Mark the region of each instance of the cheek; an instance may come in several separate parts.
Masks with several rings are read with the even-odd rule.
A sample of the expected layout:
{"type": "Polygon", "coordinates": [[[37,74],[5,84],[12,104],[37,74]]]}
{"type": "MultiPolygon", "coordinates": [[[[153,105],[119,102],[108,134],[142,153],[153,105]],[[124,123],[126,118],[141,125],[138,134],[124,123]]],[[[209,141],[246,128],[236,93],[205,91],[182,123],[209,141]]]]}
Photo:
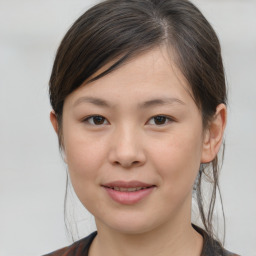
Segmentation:
{"type": "Polygon", "coordinates": [[[76,194],[81,202],[87,209],[87,210],[91,211],[92,206],[95,207],[95,189],[99,184],[99,173],[102,168],[103,161],[104,157],[103,146],[96,143],[95,144],[95,140],[89,137],[85,138],[77,133],[68,134],[65,139],[66,158],[71,181],[73,187],[76,194]]]}
{"type": "Polygon", "coordinates": [[[187,192],[191,190],[199,169],[202,149],[202,143],[201,134],[197,132],[193,133],[190,129],[190,133],[182,131],[171,136],[163,142],[154,147],[152,155],[154,158],[155,167],[162,179],[162,183],[168,183],[167,186],[162,186],[168,190],[168,191],[172,190],[173,193],[178,195],[180,193],[187,192]]]}
{"type": "Polygon", "coordinates": [[[78,187],[84,187],[85,184],[93,183],[97,182],[96,178],[105,158],[106,158],[104,149],[106,148],[103,140],[95,139],[95,137],[85,136],[83,132],[76,131],[72,130],[74,131],[71,133],[66,132],[64,137],[66,160],[68,167],[70,175],[74,188],[78,187]]]}

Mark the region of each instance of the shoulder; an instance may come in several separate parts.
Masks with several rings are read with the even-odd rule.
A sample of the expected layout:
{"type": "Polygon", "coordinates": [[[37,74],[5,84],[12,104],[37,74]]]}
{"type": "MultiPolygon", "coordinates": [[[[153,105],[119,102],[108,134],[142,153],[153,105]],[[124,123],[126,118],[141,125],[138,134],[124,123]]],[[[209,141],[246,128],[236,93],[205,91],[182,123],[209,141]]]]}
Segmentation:
{"type": "Polygon", "coordinates": [[[227,256],[239,256],[239,255],[231,252],[224,249],[223,252],[225,253],[222,255],[227,256]]]}
{"type": "Polygon", "coordinates": [[[223,247],[219,242],[211,238],[207,233],[207,232],[197,226],[193,225],[192,225],[195,230],[202,235],[204,240],[202,252],[201,256],[240,256],[236,254],[228,251],[225,249],[223,247]]]}
{"type": "Polygon", "coordinates": [[[88,254],[89,248],[93,240],[97,234],[97,232],[95,231],[88,236],[78,241],[77,241],[71,245],[55,251],[45,255],[44,256],[82,256],[87,256],[88,254]]]}

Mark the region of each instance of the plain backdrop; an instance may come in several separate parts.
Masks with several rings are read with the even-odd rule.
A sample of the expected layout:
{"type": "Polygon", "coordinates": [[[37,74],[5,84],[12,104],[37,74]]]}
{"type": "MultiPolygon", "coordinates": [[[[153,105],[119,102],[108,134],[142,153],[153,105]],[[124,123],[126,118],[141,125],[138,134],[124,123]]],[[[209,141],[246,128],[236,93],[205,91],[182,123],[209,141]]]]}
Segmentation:
{"type": "MultiPolygon", "coordinates": [[[[65,189],[66,169],[59,155],[57,140],[49,121],[50,106],[48,96],[48,82],[57,46],[68,28],[88,7],[97,2],[92,0],[0,0],[0,256],[32,256],[41,255],[67,245],[71,242],[65,231],[63,216],[63,202],[65,189]]],[[[255,80],[256,72],[256,2],[251,0],[193,0],[202,11],[216,30],[222,44],[223,56],[229,89],[229,109],[228,124],[225,136],[226,140],[226,153],[221,178],[221,185],[227,222],[226,247],[244,256],[256,256],[256,84],[255,80]]],[[[81,235],[86,235],[94,229],[93,218],[87,214],[85,218],[79,219],[81,235]]]]}

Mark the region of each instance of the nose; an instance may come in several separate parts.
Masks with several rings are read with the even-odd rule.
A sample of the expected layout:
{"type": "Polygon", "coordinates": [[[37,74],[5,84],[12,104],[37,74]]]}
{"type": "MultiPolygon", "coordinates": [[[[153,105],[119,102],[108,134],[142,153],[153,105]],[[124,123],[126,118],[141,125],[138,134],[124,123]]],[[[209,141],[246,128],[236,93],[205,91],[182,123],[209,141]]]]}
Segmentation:
{"type": "Polygon", "coordinates": [[[109,161],[110,161],[112,165],[118,165],[123,167],[124,168],[128,169],[134,167],[138,167],[144,165],[146,158],[143,146],[143,142],[141,136],[139,136],[138,131],[136,133],[136,129],[126,127],[115,131],[114,134],[111,139],[111,149],[109,152],[109,161]]]}

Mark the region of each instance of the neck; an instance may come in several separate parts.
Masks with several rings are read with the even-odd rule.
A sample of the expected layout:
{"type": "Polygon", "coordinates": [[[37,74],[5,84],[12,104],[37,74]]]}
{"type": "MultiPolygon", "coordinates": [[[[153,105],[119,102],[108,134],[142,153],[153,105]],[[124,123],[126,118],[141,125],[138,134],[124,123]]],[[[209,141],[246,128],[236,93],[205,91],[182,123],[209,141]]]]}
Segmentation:
{"type": "Polygon", "coordinates": [[[184,216],[182,216],[183,221],[173,221],[169,223],[165,223],[162,227],[158,227],[152,231],[136,234],[132,234],[122,233],[116,230],[111,229],[96,222],[97,224],[98,234],[94,240],[90,249],[89,256],[97,256],[101,255],[110,256],[131,256],[129,255],[138,256],[181,256],[185,255],[196,256],[200,256],[203,245],[203,239],[200,234],[195,231],[190,222],[184,222],[184,216]]]}

